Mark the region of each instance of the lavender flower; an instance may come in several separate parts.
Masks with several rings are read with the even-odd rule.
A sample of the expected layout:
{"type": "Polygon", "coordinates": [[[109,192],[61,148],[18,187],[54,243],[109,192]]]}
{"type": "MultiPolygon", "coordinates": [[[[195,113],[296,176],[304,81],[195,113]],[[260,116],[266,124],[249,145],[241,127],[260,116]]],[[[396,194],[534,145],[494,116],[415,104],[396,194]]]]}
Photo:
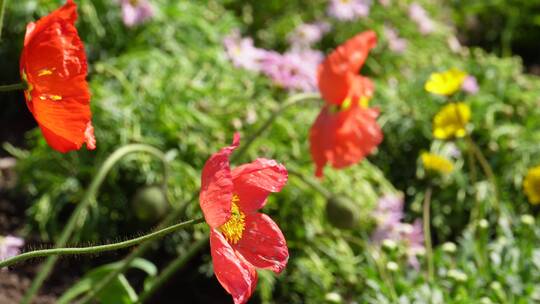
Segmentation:
{"type": "Polygon", "coordinates": [[[417,219],[413,224],[402,224],[399,230],[400,230],[401,238],[404,242],[407,249],[406,253],[408,257],[408,263],[414,268],[418,270],[420,266],[417,257],[419,255],[425,255],[424,236],[422,224],[421,220],[417,219]]]}
{"type": "Polygon", "coordinates": [[[154,16],[154,10],[152,6],[148,0],[120,0],[122,8],[122,16],[124,24],[129,27],[132,27],[145,22],[154,16]]]}
{"type": "Polygon", "coordinates": [[[257,72],[261,70],[261,62],[268,52],[264,50],[255,47],[251,38],[241,38],[239,31],[235,31],[224,38],[223,42],[227,53],[229,57],[233,63],[236,67],[241,68],[248,70],[257,72]]]}
{"type": "Polygon", "coordinates": [[[391,195],[386,195],[379,199],[377,207],[372,214],[377,223],[377,227],[371,238],[377,243],[380,243],[386,239],[396,240],[395,231],[396,227],[400,225],[400,222],[403,217],[403,199],[401,195],[389,194],[391,195]]]}
{"type": "Polygon", "coordinates": [[[25,245],[24,244],[24,240],[20,238],[14,237],[9,235],[5,237],[0,237],[0,260],[4,260],[10,258],[19,254],[20,252],[20,248],[25,245]]]}
{"type": "Polygon", "coordinates": [[[407,40],[399,37],[397,30],[391,27],[385,26],[384,29],[384,34],[388,42],[389,49],[397,53],[403,53],[406,49],[408,44],[407,40]]]}
{"type": "Polygon", "coordinates": [[[328,14],[333,17],[339,20],[348,21],[354,20],[359,18],[368,16],[370,11],[371,1],[369,0],[331,0],[328,9],[328,14]]]}
{"type": "Polygon", "coordinates": [[[289,36],[288,39],[292,49],[296,50],[301,49],[308,49],[314,44],[320,41],[325,33],[327,33],[331,28],[329,24],[325,22],[318,22],[314,23],[308,23],[299,25],[289,36]]]}
{"type": "Polygon", "coordinates": [[[267,76],[277,85],[285,89],[292,90],[296,90],[306,92],[311,92],[317,90],[316,76],[317,66],[323,59],[323,54],[318,51],[308,49],[304,50],[294,50],[281,54],[274,52],[267,51],[261,62],[261,71],[267,76]]]}
{"type": "Polygon", "coordinates": [[[477,79],[473,76],[470,75],[466,77],[462,84],[462,90],[467,93],[473,95],[477,93],[478,93],[479,89],[478,82],[477,84],[477,79]]]}
{"type": "Polygon", "coordinates": [[[377,227],[371,238],[374,243],[381,244],[386,240],[394,241],[405,246],[409,264],[416,269],[420,266],[417,257],[425,252],[424,243],[424,239],[421,220],[417,220],[412,224],[400,222],[403,218],[403,197],[398,195],[387,195],[380,198],[378,204],[372,215],[377,222],[377,227]]]}
{"type": "Polygon", "coordinates": [[[418,26],[421,33],[425,35],[430,33],[434,31],[435,27],[433,20],[429,17],[427,12],[420,4],[416,3],[412,3],[409,7],[409,16],[418,26]]]}

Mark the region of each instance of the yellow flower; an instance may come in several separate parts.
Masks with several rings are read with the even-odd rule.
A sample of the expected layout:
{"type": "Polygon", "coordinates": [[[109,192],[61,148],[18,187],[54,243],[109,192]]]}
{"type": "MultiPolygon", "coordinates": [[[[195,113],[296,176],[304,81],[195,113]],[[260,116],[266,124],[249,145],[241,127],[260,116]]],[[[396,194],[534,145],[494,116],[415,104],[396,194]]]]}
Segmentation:
{"type": "Polygon", "coordinates": [[[540,165],[529,169],[525,178],[523,184],[524,191],[528,198],[531,204],[540,204],[540,165]]]}
{"type": "Polygon", "coordinates": [[[470,121],[471,113],[470,107],[466,104],[461,102],[459,103],[451,103],[443,107],[435,116],[433,120],[433,136],[438,139],[446,139],[456,137],[464,137],[466,134],[466,124],[470,121]]]}
{"type": "Polygon", "coordinates": [[[426,91],[434,94],[448,96],[453,94],[458,91],[461,87],[463,82],[468,75],[464,72],[455,68],[439,73],[432,73],[429,78],[424,87],[426,91]]]}
{"type": "Polygon", "coordinates": [[[455,166],[447,159],[439,155],[431,153],[423,152],[421,156],[422,163],[425,169],[429,171],[435,171],[444,174],[448,174],[452,172],[455,166]]]}

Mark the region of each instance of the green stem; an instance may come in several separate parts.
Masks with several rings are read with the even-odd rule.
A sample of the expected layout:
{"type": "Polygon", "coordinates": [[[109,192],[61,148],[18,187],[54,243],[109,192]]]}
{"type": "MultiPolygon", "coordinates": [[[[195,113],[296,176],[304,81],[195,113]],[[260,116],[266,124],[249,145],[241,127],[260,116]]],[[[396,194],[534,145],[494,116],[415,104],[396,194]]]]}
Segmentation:
{"type": "MultiPolygon", "coordinates": [[[[242,157],[258,137],[268,129],[276,118],[288,108],[293,105],[307,100],[320,98],[319,94],[300,94],[292,96],[286,101],[276,110],[272,114],[259,129],[258,129],[251,135],[247,139],[235,153],[231,157],[230,161],[234,162],[242,157]]],[[[79,302],[79,304],[85,304],[90,303],[94,297],[114,279],[129,268],[132,261],[143,254],[151,248],[151,242],[146,242],[137,248],[123,260],[121,266],[107,275],[82,298],[79,302]]],[[[183,214],[186,206],[195,201],[198,197],[198,191],[191,198],[180,204],[181,207],[173,210],[169,216],[163,220],[160,226],[167,225],[183,214]]]]}
{"type": "Polygon", "coordinates": [[[139,297],[139,302],[140,304],[144,303],[152,297],[164,284],[196,254],[196,253],[209,243],[209,235],[208,235],[194,243],[185,254],[181,256],[176,259],[165,268],[153,281],[149,288],[144,291],[139,297]]]}
{"type": "MultiPolygon", "coordinates": [[[[104,181],[107,175],[114,165],[129,154],[140,152],[148,153],[158,158],[162,161],[164,170],[164,183],[168,174],[168,164],[164,154],[159,150],[150,146],[142,144],[131,144],[122,147],[117,150],[107,158],[92,181],[82,200],[77,206],[71,215],[65,227],[57,241],[54,247],[65,247],[72,235],[73,231],[83,225],[88,212],[87,208],[89,207],[96,195],[101,185],[104,181]]],[[[52,270],[59,256],[50,256],[37,274],[21,303],[22,304],[29,304],[38,291],[41,286],[52,270]]]]}
{"type": "Polygon", "coordinates": [[[424,239],[426,251],[427,265],[427,274],[428,282],[433,282],[434,274],[434,269],[433,252],[431,235],[430,220],[430,205],[432,193],[432,187],[429,185],[425,193],[423,204],[423,221],[424,239]]]}
{"type": "Polygon", "coordinates": [[[239,148],[236,154],[244,154],[245,152],[255,139],[259,137],[265,131],[271,126],[275,119],[281,115],[284,111],[290,107],[308,100],[319,99],[321,95],[314,93],[303,93],[301,94],[293,95],[280,105],[280,107],[272,113],[270,117],[266,120],[264,124],[246,139],[244,144],[239,148]]]}
{"type": "Polygon", "coordinates": [[[132,239],[121,242],[95,246],[86,247],[56,248],[26,252],[0,262],[0,269],[30,259],[52,256],[71,255],[96,254],[101,252],[117,250],[133,246],[141,243],[145,241],[161,238],[177,230],[203,222],[205,218],[198,218],[200,219],[191,220],[176,224],[160,230],[132,239]]]}
{"type": "Polygon", "coordinates": [[[2,35],[2,31],[4,19],[5,11],[7,5],[7,1],[9,0],[0,0],[0,40],[1,42],[2,35]]]}
{"type": "MultiPolygon", "coordinates": [[[[23,83],[15,83],[17,84],[4,85],[0,85],[0,92],[7,92],[12,91],[25,90],[26,88],[25,84],[23,83]]],[[[0,10],[0,14],[2,13],[0,10]]],[[[1,14],[0,17],[1,18],[1,14]]],[[[1,27],[0,29],[1,31],[1,27]]],[[[3,0],[0,0],[1,1],[3,0]]],[[[1,23],[1,20],[0,21],[1,23]]]]}
{"type": "Polygon", "coordinates": [[[318,182],[311,178],[304,176],[303,174],[296,170],[289,167],[287,170],[288,172],[291,176],[295,176],[305,184],[318,192],[324,197],[327,199],[334,197],[332,193],[325,188],[318,182]]]}
{"type": "Polygon", "coordinates": [[[496,177],[489,163],[485,157],[481,150],[476,144],[469,135],[469,143],[474,154],[479,163],[482,170],[490,182],[493,189],[494,195],[494,206],[496,211],[499,212],[499,197],[497,184],[496,177]]]}

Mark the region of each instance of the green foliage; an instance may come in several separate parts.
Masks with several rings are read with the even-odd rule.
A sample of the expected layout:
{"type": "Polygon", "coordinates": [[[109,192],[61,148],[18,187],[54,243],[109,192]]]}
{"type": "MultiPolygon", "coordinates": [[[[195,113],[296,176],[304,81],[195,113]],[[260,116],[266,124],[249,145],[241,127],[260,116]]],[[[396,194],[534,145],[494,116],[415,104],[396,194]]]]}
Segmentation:
{"type": "MultiPolygon", "coordinates": [[[[499,58],[478,49],[451,50],[448,43],[454,36],[453,29],[440,21],[448,9],[439,3],[421,1],[437,21],[437,30],[433,35],[422,36],[407,15],[408,1],[400,1],[387,9],[374,0],[370,16],[355,22],[332,21],[333,29],[317,47],[326,51],[360,31],[372,28],[379,33],[380,44],[370,55],[362,72],[376,82],[376,92],[371,105],[379,108],[385,139],[375,155],[355,166],[339,171],[328,169],[324,181],[319,181],[329,192],[349,198],[347,208],[356,208],[358,223],[354,230],[338,230],[326,218],[326,200],[308,185],[313,170],[308,151],[308,131],[319,109],[319,103],[305,104],[285,111],[237,164],[259,157],[274,158],[300,174],[291,176],[285,191],[271,197],[265,211],[277,221],[286,236],[292,257],[284,274],[278,277],[263,272],[258,290],[264,303],[526,303],[530,299],[539,299],[540,261],[539,232],[537,227],[521,223],[519,215],[533,212],[520,188],[526,169],[540,162],[540,79],[524,74],[519,58],[499,58]],[[417,159],[421,151],[448,153],[450,144],[434,140],[431,134],[431,120],[445,101],[424,91],[422,86],[430,73],[452,67],[459,67],[479,79],[479,94],[459,96],[472,107],[471,134],[486,155],[497,176],[502,209],[498,214],[493,208],[494,194],[477,163],[475,178],[468,162],[467,145],[462,139],[455,142],[462,155],[455,157],[456,172],[437,183],[432,203],[432,218],[437,280],[430,285],[424,278],[425,260],[420,256],[420,271],[409,267],[403,247],[388,251],[367,243],[373,224],[369,214],[381,195],[402,190],[407,198],[407,223],[421,216],[421,204],[428,181],[422,177],[417,159]],[[383,31],[385,25],[394,26],[409,43],[405,54],[391,53],[383,31]],[[477,219],[471,220],[471,211],[476,204],[481,204],[489,228],[476,231],[477,219]],[[446,252],[441,244],[447,241],[457,243],[457,252],[446,252]],[[388,266],[390,261],[398,264],[397,270],[388,266]]],[[[130,30],[121,23],[118,5],[108,0],[81,0],[79,31],[88,48],[94,119],[98,148],[95,152],[81,151],[63,155],[50,150],[37,129],[29,135],[29,150],[17,152],[21,190],[31,197],[28,228],[46,240],[55,240],[74,205],[78,203],[97,168],[112,151],[124,144],[141,142],[153,145],[167,152],[172,168],[169,184],[169,193],[176,207],[198,190],[201,168],[209,155],[231,142],[233,131],[240,131],[244,138],[258,128],[287,95],[261,76],[235,68],[228,60],[222,46],[222,38],[236,28],[255,37],[259,46],[281,50],[287,49],[287,36],[298,24],[325,18],[326,1],[155,1],[157,16],[151,22],[130,30]]],[[[144,154],[125,159],[108,177],[78,238],[92,241],[119,237],[150,228],[139,221],[129,205],[138,189],[155,184],[161,179],[160,164],[144,154]]],[[[23,23],[46,13],[58,5],[59,1],[29,0],[11,3],[6,25],[8,41],[1,49],[3,55],[15,61],[24,30],[23,23]]],[[[186,207],[188,217],[201,214],[197,203],[186,207]]],[[[189,237],[183,237],[172,245],[187,246],[189,237]]]]}
{"type": "MultiPolygon", "coordinates": [[[[58,300],[58,304],[63,304],[72,303],[74,300],[92,290],[92,287],[98,283],[110,273],[119,267],[119,263],[108,264],[103,265],[90,271],[76,283],[67,290],[58,300]]],[[[97,295],[96,299],[102,303],[110,303],[127,304],[136,303],[138,298],[137,294],[124,275],[120,274],[97,295]]],[[[154,264],[146,260],[138,258],[133,261],[130,266],[145,272],[148,276],[147,281],[149,280],[157,274],[157,269],[154,264]]]]}

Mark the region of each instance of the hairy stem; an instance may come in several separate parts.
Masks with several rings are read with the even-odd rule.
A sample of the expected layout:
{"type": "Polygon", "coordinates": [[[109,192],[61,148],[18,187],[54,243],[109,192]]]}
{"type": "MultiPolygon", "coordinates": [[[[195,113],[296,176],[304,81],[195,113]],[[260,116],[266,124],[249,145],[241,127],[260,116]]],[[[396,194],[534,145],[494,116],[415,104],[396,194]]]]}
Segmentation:
{"type": "Polygon", "coordinates": [[[121,249],[133,246],[141,243],[145,241],[152,240],[164,237],[166,235],[181,229],[203,222],[205,218],[198,218],[200,219],[191,220],[176,224],[160,230],[132,239],[121,242],[95,246],[84,247],[56,248],[26,252],[0,262],[0,268],[7,267],[12,265],[29,259],[52,256],[71,255],[94,254],[102,252],[121,249]]]}
{"type": "MultiPolygon", "coordinates": [[[[21,82],[21,83],[12,84],[8,85],[0,85],[0,92],[7,92],[12,91],[25,90],[26,88],[25,84],[21,82]]],[[[0,14],[2,13],[0,10],[0,14]]],[[[0,17],[1,19],[1,14],[0,17]]],[[[3,0],[0,0],[1,1],[3,0]]]]}
{"type": "MultiPolygon", "coordinates": [[[[150,154],[161,160],[163,164],[164,176],[164,184],[168,175],[168,164],[164,154],[159,150],[151,146],[140,144],[131,144],[122,147],[117,150],[107,158],[92,181],[82,200],[77,206],[71,215],[65,227],[55,245],[56,248],[66,246],[74,231],[83,225],[88,213],[88,208],[95,197],[101,185],[104,181],[107,175],[114,166],[127,155],[140,152],[150,154]]],[[[40,270],[27,291],[21,303],[22,304],[29,304],[38,291],[58,260],[58,256],[50,256],[40,270]]]]}
{"type": "Polygon", "coordinates": [[[427,267],[427,278],[429,282],[433,282],[434,274],[434,269],[433,252],[431,235],[430,218],[430,205],[432,193],[432,186],[428,186],[428,187],[425,193],[423,204],[423,221],[424,239],[426,251],[427,267]]]}

